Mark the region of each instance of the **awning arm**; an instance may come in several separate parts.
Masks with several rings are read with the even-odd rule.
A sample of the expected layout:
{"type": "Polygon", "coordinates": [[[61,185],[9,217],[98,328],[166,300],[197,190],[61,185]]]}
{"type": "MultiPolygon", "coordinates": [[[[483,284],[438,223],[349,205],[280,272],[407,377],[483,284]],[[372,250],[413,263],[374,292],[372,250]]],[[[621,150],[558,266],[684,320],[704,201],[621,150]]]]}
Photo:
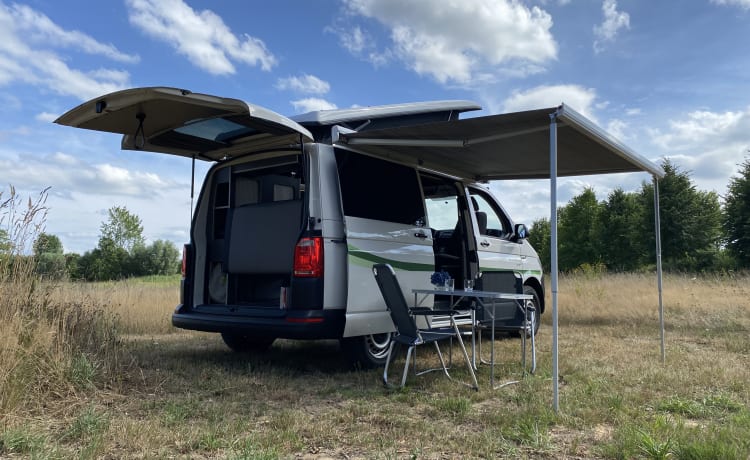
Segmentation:
{"type": "Polygon", "coordinates": [[[480,137],[471,139],[457,139],[453,140],[449,139],[400,139],[366,138],[362,137],[352,138],[347,137],[345,133],[339,132],[336,141],[351,145],[366,145],[389,146],[452,148],[460,148],[524,135],[547,130],[548,126],[541,126],[512,132],[480,137]]]}

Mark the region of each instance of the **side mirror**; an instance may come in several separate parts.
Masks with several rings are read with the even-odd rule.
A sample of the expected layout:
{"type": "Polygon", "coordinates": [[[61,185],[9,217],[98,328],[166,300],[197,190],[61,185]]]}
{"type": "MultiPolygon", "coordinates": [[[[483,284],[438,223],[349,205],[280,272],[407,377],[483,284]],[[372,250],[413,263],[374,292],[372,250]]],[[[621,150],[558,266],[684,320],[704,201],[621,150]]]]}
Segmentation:
{"type": "Polygon", "coordinates": [[[514,231],[512,241],[516,242],[520,242],[527,238],[529,233],[527,227],[523,224],[516,224],[514,227],[514,231]]]}

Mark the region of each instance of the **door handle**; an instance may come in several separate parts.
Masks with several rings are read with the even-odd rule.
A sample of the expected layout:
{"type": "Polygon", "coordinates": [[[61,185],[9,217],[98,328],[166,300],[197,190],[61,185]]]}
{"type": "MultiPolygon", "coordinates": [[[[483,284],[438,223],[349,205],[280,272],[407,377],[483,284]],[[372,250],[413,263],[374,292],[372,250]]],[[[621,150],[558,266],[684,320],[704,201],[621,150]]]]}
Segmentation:
{"type": "Polygon", "coordinates": [[[423,232],[417,232],[413,235],[418,238],[423,239],[427,238],[427,235],[423,232]]]}
{"type": "Polygon", "coordinates": [[[480,245],[484,247],[489,247],[490,245],[490,243],[486,240],[484,240],[480,242],[480,245]]]}

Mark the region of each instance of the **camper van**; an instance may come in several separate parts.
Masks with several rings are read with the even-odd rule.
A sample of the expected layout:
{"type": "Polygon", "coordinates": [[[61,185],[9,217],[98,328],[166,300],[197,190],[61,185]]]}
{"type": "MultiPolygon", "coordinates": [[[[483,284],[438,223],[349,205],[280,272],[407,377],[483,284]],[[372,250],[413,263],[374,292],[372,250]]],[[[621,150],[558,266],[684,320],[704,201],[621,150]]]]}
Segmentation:
{"type": "MultiPolygon", "coordinates": [[[[524,292],[533,296],[537,314],[544,313],[542,270],[537,254],[526,239],[527,228],[514,222],[480,178],[463,173],[462,165],[478,161],[469,155],[462,159],[439,155],[442,145],[408,137],[417,127],[422,133],[455,122],[462,113],[482,108],[469,101],[444,101],[320,111],[289,118],[237,99],[216,97],[173,88],[155,87],[120,91],[91,100],[62,115],[55,123],[74,127],[122,134],[122,149],[151,151],[212,162],[196,201],[188,244],[184,245],[180,304],[174,310],[171,323],[179,328],[220,333],[225,343],[235,351],[264,350],[277,339],[339,339],[343,353],[359,364],[370,368],[384,363],[394,327],[371,271],[373,264],[388,263],[395,269],[406,299],[413,298],[412,289],[431,289],[431,274],[446,271],[460,288],[466,279],[475,279],[478,288],[492,290],[492,274],[503,270],[522,273],[524,292]],[[360,144],[356,139],[365,133],[380,140],[360,144]]],[[[520,320],[519,309],[509,308],[506,315],[498,314],[497,325],[520,320]]],[[[446,303],[445,295],[428,297],[427,305],[446,303]]]]}

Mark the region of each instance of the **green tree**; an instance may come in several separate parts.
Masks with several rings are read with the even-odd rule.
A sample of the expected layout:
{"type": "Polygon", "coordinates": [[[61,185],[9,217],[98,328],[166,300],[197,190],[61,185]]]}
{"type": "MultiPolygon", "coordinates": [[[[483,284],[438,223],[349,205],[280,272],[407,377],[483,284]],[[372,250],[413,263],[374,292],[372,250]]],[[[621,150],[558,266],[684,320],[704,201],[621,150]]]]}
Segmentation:
{"type": "MultiPolygon", "coordinates": [[[[691,271],[715,268],[719,255],[719,246],[721,235],[722,215],[717,193],[713,192],[698,191],[692,182],[688,173],[681,170],[667,159],[662,164],[666,176],[659,181],[660,209],[662,244],[662,255],[665,268],[670,269],[691,271]]],[[[642,204],[646,210],[646,221],[644,228],[651,230],[646,233],[648,242],[649,260],[655,260],[653,189],[653,183],[644,183],[641,192],[642,204]]]]}
{"type": "Polygon", "coordinates": [[[100,241],[109,239],[116,248],[121,248],[130,253],[134,247],[144,244],[143,229],[141,219],[136,215],[128,211],[126,207],[114,206],[108,210],[108,220],[102,223],[100,230],[100,241]]]}
{"type": "Polygon", "coordinates": [[[602,258],[600,245],[599,226],[600,205],[592,188],[588,187],[580,194],[576,196],[565,206],[560,210],[559,217],[558,243],[559,247],[559,267],[561,271],[574,269],[584,264],[595,264],[600,263],[602,258]]]}
{"type": "Polygon", "coordinates": [[[534,221],[530,227],[528,240],[534,248],[538,254],[542,265],[545,272],[549,273],[551,268],[550,242],[551,238],[551,229],[549,219],[545,218],[541,218],[534,221]]]}
{"type": "Polygon", "coordinates": [[[653,232],[653,229],[644,229],[644,220],[645,210],[641,201],[636,194],[624,192],[620,187],[609,194],[607,201],[602,206],[600,214],[600,233],[602,257],[603,261],[607,267],[616,271],[630,271],[638,268],[645,263],[649,262],[644,259],[644,255],[647,254],[643,236],[648,231],[653,232]]]}
{"type": "Polygon", "coordinates": [[[730,180],[724,206],[724,223],[726,244],[729,251],[736,259],[742,267],[746,268],[750,267],[750,160],[746,159],[742,165],[739,176],[733,176],[730,180]]]}
{"type": "Polygon", "coordinates": [[[36,272],[41,275],[55,279],[63,279],[68,275],[65,257],[63,253],[63,246],[59,238],[55,235],[49,234],[41,232],[34,241],[33,246],[34,256],[36,264],[36,272]]]}
{"type": "Polygon", "coordinates": [[[143,227],[140,218],[123,207],[115,206],[108,210],[108,219],[100,226],[100,236],[97,248],[84,254],[78,261],[80,265],[79,270],[81,275],[88,280],[105,280],[118,279],[130,276],[136,276],[140,273],[133,273],[132,255],[137,249],[144,246],[143,227]]]}
{"type": "Polygon", "coordinates": [[[42,232],[37,237],[33,245],[34,255],[38,256],[45,253],[59,254],[63,254],[63,246],[60,239],[55,235],[42,232]]]}
{"type": "Polygon", "coordinates": [[[180,254],[174,243],[164,240],[157,240],[147,246],[141,246],[133,251],[131,262],[131,273],[138,276],[147,275],[168,275],[177,273],[179,270],[179,260],[180,254]]]}

